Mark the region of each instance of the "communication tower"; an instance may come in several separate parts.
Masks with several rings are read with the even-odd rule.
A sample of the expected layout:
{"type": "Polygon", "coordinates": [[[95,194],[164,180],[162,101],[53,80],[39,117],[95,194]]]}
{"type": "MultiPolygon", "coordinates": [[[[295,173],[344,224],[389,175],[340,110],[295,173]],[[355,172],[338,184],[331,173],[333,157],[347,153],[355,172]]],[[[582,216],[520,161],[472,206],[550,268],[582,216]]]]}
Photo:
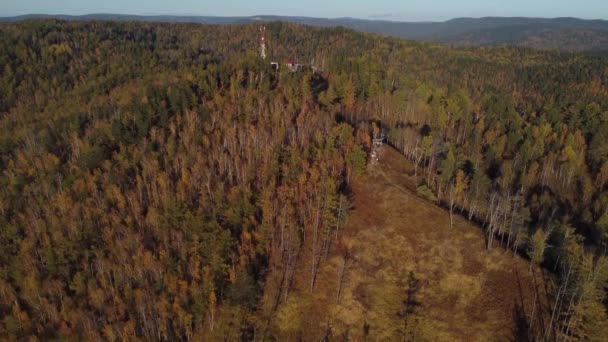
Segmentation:
{"type": "Polygon", "coordinates": [[[265,60],[266,58],[266,49],[265,36],[266,28],[263,24],[261,27],[260,25],[260,54],[261,58],[265,60]]]}

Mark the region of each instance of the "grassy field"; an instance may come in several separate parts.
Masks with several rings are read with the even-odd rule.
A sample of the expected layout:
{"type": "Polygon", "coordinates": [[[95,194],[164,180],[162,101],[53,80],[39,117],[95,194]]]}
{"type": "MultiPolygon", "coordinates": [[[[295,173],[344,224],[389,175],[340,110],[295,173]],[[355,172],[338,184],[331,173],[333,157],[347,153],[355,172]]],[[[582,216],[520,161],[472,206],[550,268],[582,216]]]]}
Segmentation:
{"type": "Polygon", "coordinates": [[[542,270],[532,268],[530,273],[528,261],[500,247],[486,251],[483,230],[459,216],[451,229],[448,211],[416,196],[410,163],[389,147],[384,147],[379,164],[371,167],[353,183],[354,206],[339,242],[320,271],[314,291],[308,290],[306,272],[302,272],[286,302],[275,312],[274,327],[288,339],[319,340],[330,336],[332,340],[373,341],[409,340],[414,341],[517,341],[524,340],[529,331],[530,321],[545,320],[547,291],[542,270]]]}

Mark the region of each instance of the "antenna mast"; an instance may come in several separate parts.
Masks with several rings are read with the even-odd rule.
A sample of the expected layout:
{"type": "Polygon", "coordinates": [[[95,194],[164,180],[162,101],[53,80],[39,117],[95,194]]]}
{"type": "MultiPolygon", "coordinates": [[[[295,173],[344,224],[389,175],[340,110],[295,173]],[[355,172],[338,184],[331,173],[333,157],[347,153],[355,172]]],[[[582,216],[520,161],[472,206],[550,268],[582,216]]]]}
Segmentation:
{"type": "Polygon", "coordinates": [[[261,27],[260,25],[260,36],[261,34],[260,41],[260,54],[261,58],[265,60],[266,58],[266,52],[265,35],[266,27],[262,25],[261,27]]]}

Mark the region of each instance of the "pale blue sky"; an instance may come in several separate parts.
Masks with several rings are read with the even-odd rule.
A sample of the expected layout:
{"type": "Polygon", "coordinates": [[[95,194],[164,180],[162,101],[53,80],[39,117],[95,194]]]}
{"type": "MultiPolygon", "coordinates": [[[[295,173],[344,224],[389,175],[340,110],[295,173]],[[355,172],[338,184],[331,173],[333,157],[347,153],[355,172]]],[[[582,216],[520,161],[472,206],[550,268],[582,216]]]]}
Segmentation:
{"type": "Polygon", "coordinates": [[[230,0],[0,0],[0,16],[6,16],[35,13],[58,14],[112,13],[150,15],[166,14],[181,15],[200,15],[239,16],[263,14],[292,15],[324,17],[349,17],[420,21],[431,20],[443,20],[456,17],[507,16],[523,16],[546,17],[571,16],[589,19],[608,19],[608,0],[421,0],[374,0],[370,1],[352,0],[230,0]]]}

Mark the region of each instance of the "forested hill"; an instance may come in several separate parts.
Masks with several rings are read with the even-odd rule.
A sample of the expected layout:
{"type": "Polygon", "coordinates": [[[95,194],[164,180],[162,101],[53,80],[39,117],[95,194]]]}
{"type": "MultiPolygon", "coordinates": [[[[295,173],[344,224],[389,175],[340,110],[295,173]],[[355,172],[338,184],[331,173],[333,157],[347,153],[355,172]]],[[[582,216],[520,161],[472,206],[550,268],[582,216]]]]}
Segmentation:
{"type": "MultiPolygon", "coordinates": [[[[389,143],[413,163],[417,189],[423,196],[480,224],[487,237],[487,250],[499,244],[547,270],[552,314],[525,331],[534,339],[606,340],[608,325],[605,305],[608,264],[604,254],[608,243],[608,57],[598,54],[561,53],[517,48],[454,48],[365,34],[342,28],[319,28],[276,22],[266,24],[267,60],[259,58],[258,24],[216,26],[167,23],[32,20],[0,24],[0,323],[0,338],[19,340],[35,335],[40,339],[251,340],[259,336],[284,340],[316,336],[328,328],[300,323],[328,308],[302,304],[278,321],[277,310],[291,303],[296,284],[306,283],[303,289],[315,295],[316,277],[331,252],[349,245],[341,238],[349,212],[352,181],[366,168],[372,135],[387,132],[389,143]],[[292,59],[317,67],[291,73],[283,64],[276,72],[268,62],[292,59]],[[279,274],[277,283],[265,283],[268,273],[279,274]],[[289,322],[289,331],[277,322],[289,322]]],[[[362,323],[360,331],[378,329],[362,323]]],[[[348,339],[348,330],[337,337],[348,339]]]]}
{"type": "Polygon", "coordinates": [[[56,18],[66,20],[101,20],[124,21],[142,21],[176,23],[233,24],[239,24],[266,21],[283,21],[323,27],[334,27],[341,26],[364,32],[370,32],[400,38],[462,46],[509,45],[543,49],[553,49],[571,51],[608,51],[608,22],[604,20],[586,20],[574,18],[555,18],[551,19],[541,18],[508,17],[458,18],[442,22],[406,22],[375,20],[367,20],[351,18],[324,18],[277,16],[264,15],[247,17],[179,16],[147,16],[108,14],[89,14],[80,16],[58,15],[29,15],[0,18],[0,21],[14,21],[38,18],[56,18]]]}

